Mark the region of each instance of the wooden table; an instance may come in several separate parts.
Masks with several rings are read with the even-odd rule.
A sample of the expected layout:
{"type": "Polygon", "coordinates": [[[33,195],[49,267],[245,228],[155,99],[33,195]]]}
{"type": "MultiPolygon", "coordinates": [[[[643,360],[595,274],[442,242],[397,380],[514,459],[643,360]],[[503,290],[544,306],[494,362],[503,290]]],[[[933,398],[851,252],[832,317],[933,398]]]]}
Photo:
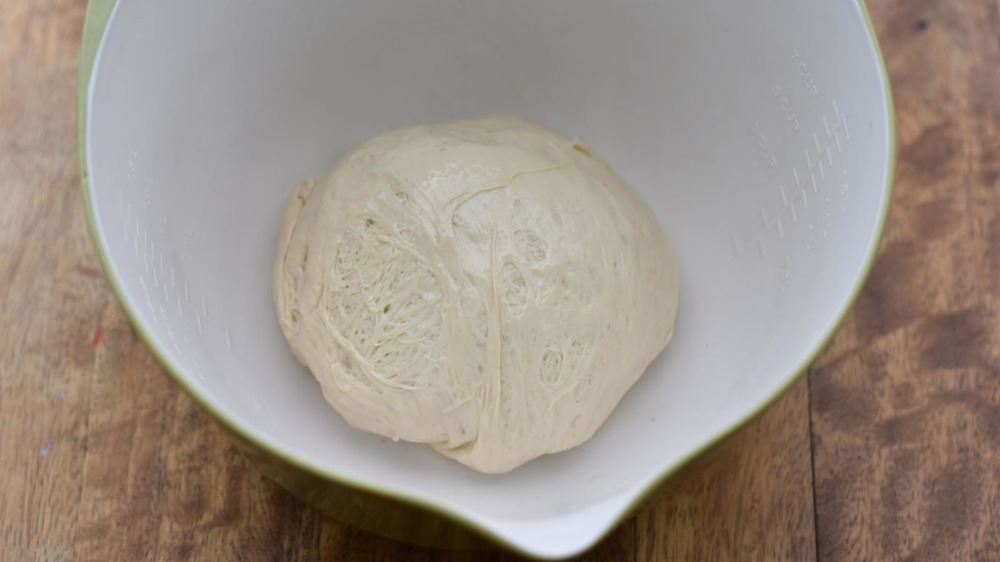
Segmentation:
{"type": "MultiPolygon", "coordinates": [[[[852,314],[807,377],[666,501],[629,521],[582,559],[606,561],[727,560],[863,560],[1000,561],[1000,3],[996,0],[870,0],[895,90],[900,150],[896,190],[889,224],[873,274],[852,314]]],[[[79,188],[75,120],[76,67],[84,0],[3,0],[0,10],[0,547],[3,560],[62,561],[202,560],[510,560],[513,554],[445,553],[382,540],[328,519],[265,479],[233,448],[224,432],[166,377],[134,333],[104,280],[86,229],[79,188]]]]}

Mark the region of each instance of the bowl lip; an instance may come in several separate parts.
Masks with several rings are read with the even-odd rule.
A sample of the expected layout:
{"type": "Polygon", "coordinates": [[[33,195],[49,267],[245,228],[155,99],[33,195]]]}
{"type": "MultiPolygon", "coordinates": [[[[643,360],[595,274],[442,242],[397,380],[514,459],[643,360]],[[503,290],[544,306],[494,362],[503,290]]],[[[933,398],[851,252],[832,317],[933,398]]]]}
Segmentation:
{"type": "Polygon", "coordinates": [[[888,150],[879,216],[859,275],[826,332],[803,357],[782,383],[753,409],[744,414],[644,484],[636,495],[624,505],[594,534],[581,540],[550,548],[525,543],[492,528],[462,509],[433,501],[411,492],[373,483],[334,471],[298,456],[256,433],[218,405],[205,393],[193,385],[157,343],[130,303],[108,255],[96,216],[89,175],[89,155],[87,148],[96,63],[104,45],[108,29],[120,3],[116,0],[89,0],[84,22],[78,69],[77,114],[78,128],[78,153],[81,189],[89,232],[106,277],[122,308],[139,337],[168,374],[199,406],[230,431],[269,456],[325,480],[417,506],[454,521],[520,554],[535,558],[558,559],[573,556],[586,551],[608,535],[654,491],[695,459],[728,439],[770,407],[792,387],[826,348],[852,308],[870,274],[886,228],[894,184],[897,159],[897,126],[889,75],[866,0],[852,0],[866,27],[882,81],[883,106],[886,114],[888,150]]]}

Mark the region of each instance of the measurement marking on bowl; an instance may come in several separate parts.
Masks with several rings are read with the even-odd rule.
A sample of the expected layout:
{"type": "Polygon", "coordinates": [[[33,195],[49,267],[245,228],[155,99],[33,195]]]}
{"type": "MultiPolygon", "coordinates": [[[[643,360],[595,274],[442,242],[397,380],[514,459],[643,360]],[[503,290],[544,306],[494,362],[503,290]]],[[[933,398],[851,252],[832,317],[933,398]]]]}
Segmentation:
{"type": "Polygon", "coordinates": [[[207,336],[213,339],[222,339],[230,352],[235,349],[234,335],[229,327],[212,324],[206,296],[198,291],[197,284],[186,278],[183,270],[177,272],[176,261],[188,261],[195,247],[192,233],[179,231],[180,239],[176,252],[169,250],[175,247],[168,243],[168,218],[156,212],[152,191],[156,183],[153,177],[145,174],[142,158],[138,151],[130,151],[128,155],[128,165],[123,186],[118,189],[117,201],[118,217],[123,227],[123,239],[126,244],[131,243],[134,255],[134,280],[138,283],[141,299],[145,304],[144,318],[160,336],[165,349],[170,349],[178,360],[185,361],[194,373],[200,375],[201,367],[191,343],[207,336]]]}
{"type": "Polygon", "coordinates": [[[137,150],[132,150],[129,154],[127,161],[127,168],[126,181],[130,183],[134,180],[137,166],[136,163],[139,153],[137,150]]]}
{"type": "Polygon", "coordinates": [[[776,156],[770,146],[767,136],[762,132],[758,121],[753,122],[755,138],[755,142],[760,151],[761,158],[772,168],[777,168],[778,164],[776,156]]]}
{"type": "Polygon", "coordinates": [[[812,76],[807,63],[802,58],[797,48],[792,48],[791,56],[791,60],[798,62],[797,68],[799,76],[803,77],[803,83],[810,94],[815,98],[819,96],[819,88],[812,76]]]}
{"type": "Polygon", "coordinates": [[[846,210],[846,204],[849,199],[850,189],[850,185],[848,179],[848,173],[845,169],[840,179],[841,211],[846,210]]]}
{"type": "MultiPolygon", "coordinates": [[[[789,226],[786,220],[790,219],[792,225],[797,225],[803,217],[808,223],[809,233],[804,245],[805,249],[812,250],[816,237],[814,226],[808,217],[815,216],[823,226],[822,237],[827,239],[835,218],[830,210],[831,200],[828,184],[837,167],[837,155],[841,154],[850,139],[847,116],[841,111],[835,99],[829,101],[832,117],[822,112],[812,132],[803,131],[803,118],[794,107],[794,92],[776,82],[771,89],[772,96],[778,101],[777,108],[784,117],[785,126],[789,128],[791,135],[805,132],[812,142],[806,141],[801,149],[801,162],[785,167],[796,187],[790,194],[785,187],[785,182],[775,182],[781,208],[774,214],[768,212],[769,205],[765,203],[758,208],[759,226],[754,234],[746,237],[734,232],[732,238],[735,254],[740,256],[752,245],[757,247],[758,258],[765,259],[768,255],[768,243],[772,236],[779,240],[785,239],[789,226]],[[811,198],[808,192],[810,188],[817,198],[811,198]],[[817,208],[806,212],[813,203],[817,208]]],[[[820,89],[807,63],[797,49],[792,49],[791,56],[794,66],[794,73],[802,78],[802,85],[812,98],[820,98],[820,89]]],[[[777,168],[778,157],[771,148],[767,137],[761,130],[759,121],[754,120],[753,124],[753,141],[762,158],[769,166],[777,168]]],[[[841,211],[845,209],[849,185],[846,171],[842,170],[838,181],[841,211]]],[[[788,279],[784,272],[792,267],[790,262],[781,261],[782,279],[788,279]]]]}
{"type": "Polygon", "coordinates": [[[845,141],[850,141],[850,135],[845,116],[840,112],[838,105],[835,99],[832,99],[831,102],[834,112],[836,118],[842,125],[845,137],[845,141]]]}
{"type": "Polygon", "coordinates": [[[786,122],[796,131],[800,130],[801,124],[796,113],[793,108],[790,99],[785,95],[784,95],[780,84],[776,83],[772,89],[772,94],[774,98],[778,100],[778,104],[786,119],[786,122]]]}

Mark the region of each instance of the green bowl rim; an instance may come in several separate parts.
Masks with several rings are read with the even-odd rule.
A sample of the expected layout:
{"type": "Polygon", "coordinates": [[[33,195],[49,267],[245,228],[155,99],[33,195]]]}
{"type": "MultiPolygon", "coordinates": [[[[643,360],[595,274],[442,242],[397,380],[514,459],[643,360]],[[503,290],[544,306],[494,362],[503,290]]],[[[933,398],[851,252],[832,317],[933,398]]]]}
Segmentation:
{"type": "MultiPolygon", "coordinates": [[[[275,459],[329,481],[420,507],[461,524],[510,549],[527,556],[537,558],[543,555],[528,550],[472,520],[459,511],[392,488],[384,488],[331,471],[280,449],[255,435],[252,430],[216,407],[208,397],[189,383],[138,320],[136,312],[130,307],[103,246],[90,194],[86,146],[87,114],[90,82],[100,43],[118,0],[91,0],[86,11],[78,71],[78,149],[81,185],[90,234],[106,276],[115,294],[136,332],[171,377],[196,403],[230,431],[275,459]]],[[[582,553],[602,540],[638,507],[646,497],[695,459],[732,436],[772,405],[796,383],[828,345],[855,303],[873,266],[886,226],[894,182],[897,154],[896,122],[891,87],[885,62],[865,0],[856,0],[866,24],[882,77],[888,121],[889,155],[884,196],[875,235],[867,252],[862,270],[842,308],[824,336],[809,352],[784,383],[754,409],[689,453],[645,486],[642,492],[622,509],[605,530],[574,550],[558,556],[567,557],[582,553]]]]}

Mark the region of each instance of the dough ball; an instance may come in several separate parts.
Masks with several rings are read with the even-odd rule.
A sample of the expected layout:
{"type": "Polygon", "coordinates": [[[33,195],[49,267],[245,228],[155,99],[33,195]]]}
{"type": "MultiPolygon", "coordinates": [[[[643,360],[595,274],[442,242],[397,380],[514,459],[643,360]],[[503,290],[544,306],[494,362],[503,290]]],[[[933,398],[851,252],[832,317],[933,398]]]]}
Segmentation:
{"type": "Polygon", "coordinates": [[[673,249],[655,217],[634,191],[582,144],[516,117],[493,117],[392,130],[360,145],[339,162],[328,178],[303,182],[290,201],[281,234],[275,274],[275,295],[281,327],[296,357],[312,371],[329,403],[353,426],[391,438],[427,444],[439,452],[481,472],[504,473],[538,456],[571,448],[590,438],[671,337],[678,299],[678,275],[673,249]]]}

